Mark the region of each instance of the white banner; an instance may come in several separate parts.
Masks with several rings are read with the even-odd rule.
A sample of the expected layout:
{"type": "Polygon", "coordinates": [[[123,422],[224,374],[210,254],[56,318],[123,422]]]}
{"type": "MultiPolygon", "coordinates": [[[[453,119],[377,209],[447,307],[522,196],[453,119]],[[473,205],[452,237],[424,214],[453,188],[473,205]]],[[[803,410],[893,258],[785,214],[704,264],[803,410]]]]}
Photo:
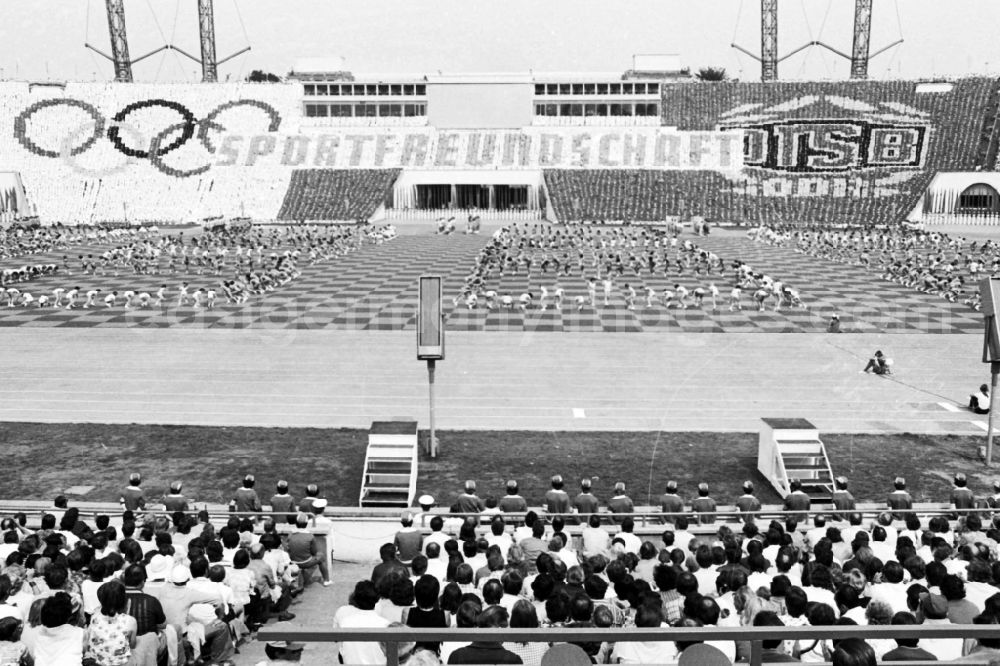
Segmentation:
{"type": "Polygon", "coordinates": [[[319,134],[297,134],[263,133],[250,135],[229,133],[219,142],[213,167],[247,167],[276,165],[299,168],[515,169],[536,168],[644,168],[648,169],[738,171],[743,167],[743,130],[683,132],[660,128],[526,128],[522,130],[440,131],[432,128],[388,131],[355,129],[319,134]]]}

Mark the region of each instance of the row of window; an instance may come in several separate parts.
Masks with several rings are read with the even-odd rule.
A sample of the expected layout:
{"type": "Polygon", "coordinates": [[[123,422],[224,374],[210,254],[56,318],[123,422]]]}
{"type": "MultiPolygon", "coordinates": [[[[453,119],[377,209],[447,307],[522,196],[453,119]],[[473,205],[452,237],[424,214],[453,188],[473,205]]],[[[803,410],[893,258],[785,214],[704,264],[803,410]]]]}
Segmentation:
{"type": "Polygon", "coordinates": [[[426,96],[426,84],[346,84],[304,84],[304,91],[306,96],[426,96]]]}
{"type": "Polygon", "coordinates": [[[660,83],[653,83],[624,82],[620,83],[535,83],[535,96],[554,95],[625,95],[660,94],[660,83]]]}
{"type": "Polygon", "coordinates": [[[582,104],[562,103],[564,104],[535,104],[535,116],[659,116],[659,105],[655,103],[604,103],[582,104]]]}
{"type": "Polygon", "coordinates": [[[406,104],[313,104],[305,104],[305,117],[417,117],[426,116],[426,104],[422,103],[406,104]]]}

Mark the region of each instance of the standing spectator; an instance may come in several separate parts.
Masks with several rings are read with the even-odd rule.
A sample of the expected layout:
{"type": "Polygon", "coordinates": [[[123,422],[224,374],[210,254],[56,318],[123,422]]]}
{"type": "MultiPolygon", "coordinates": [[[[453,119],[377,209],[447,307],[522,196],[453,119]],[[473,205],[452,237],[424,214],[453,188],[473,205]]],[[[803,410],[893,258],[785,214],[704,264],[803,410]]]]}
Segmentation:
{"type": "MultiPolygon", "coordinates": [[[[836,509],[843,512],[851,512],[855,511],[856,507],[855,499],[848,489],[848,479],[844,476],[839,476],[834,479],[835,487],[832,494],[831,501],[836,509]]],[[[834,518],[843,519],[846,513],[837,513],[834,518]]]]}
{"type": "Polygon", "coordinates": [[[177,512],[185,512],[189,510],[187,499],[182,493],[182,482],[175,481],[170,484],[169,493],[164,497],[163,502],[165,511],[170,514],[177,512]]]}
{"type": "Polygon", "coordinates": [[[423,545],[423,537],[421,532],[413,526],[413,521],[412,514],[408,511],[404,511],[401,517],[401,528],[396,534],[394,538],[394,544],[397,550],[399,560],[404,564],[409,565],[413,558],[421,553],[423,545]]]}
{"type": "MultiPolygon", "coordinates": [[[[743,483],[743,494],[736,501],[736,507],[741,512],[753,512],[761,510],[761,504],[758,498],[754,494],[754,486],[752,482],[748,480],[743,483]]],[[[746,520],[751,523],[755,517],[747,517],[746,520]]]]}
{"type": "Polygon", "coordinates": [[[458,495],[456,502],[458,513],[475,514],[481,513],[485,508],[485,504],[481,498],[476,495],[476,482],[473,480],[466,480],[463,492],[458,495]]]}
{"type": "MultiPolygon", "coordinates": [[[[950,501],[953,507],[957,509],[971,509],[975,507],[975,498],[973,493],[967,486],[967,479],[965,473],[958,473],[954,475],[953,484],[953,488],[950,497],[950,501]]],[[[953,515],[954,519],[963,518],[970,514],[964,512],[953,515]]]]}
{"type": "Polygon", "coordinates": [[[141,486],[141,475],[138,473],[132,473],[129,477],[129,482],[127,487],[125,488],[119,501],[124,510],[136,513],[143,511],[146,505],[146,500],[141,486]]]}
{"type": "Polygon", "coordinates": [[[124,584],[116,580],[105,583],[98,589],[97,594],[100,604],[100,611],[93,615],[88,631],[88,654],[101,666],[124,666],[132,661],[132,650],[136,644],[137,620],[124,612],[128,601],[124,584]]]}
{"type": "Polygon", "coordinates": [[[319,495],[319,487],[315,484],[309,484],[306,488],[306,495],[299,504],[298,509],[301,513],[312,514],[312,505],[319,495]]]}
{"type": "Polygon", "coordinates": [[[912,509],[913,503],[912,498],[906,490],[906,482],[904,477],[896,477],[894,480],[894,490],[887,496],[887,505],[893,512],[893,519],[898,520],[903,519],[906,514],[902,512],[912,509]]]}
{"type": "MultiPolygon", "coordinates": [[[[684,500],[678,496],[678,484],[675,480],[670,480],[666,483],[665,492],[659,499],[660,510],[664,513],[680,513],[684,512],[684,500]]],[[[672,516],[665,516],[662,522],[673,525],[675,522],[676,518],[672,516]]]]}
{"type": "Polygon", "coordinates": [[[276,491],[270,500],[271,511],[275,514],[278,522],[286,522],[294,524],[296,510],[294,497],[288,492],[289,488],[288,482],[284,480],[279,480],[276,485],[276,491]]]}
{"type": "Polygon", "coordinates": [[[308,529],[309,519],[305,513],[299,513],[296,519],[296,527],[287,539],[287,549],[289,557],[292,563],[298,566],[303,577],[303,581],[306,585],[310,581],[314,569],[318,569],[322,577],[322,583],[325,588],[331,584],[325,555],[320,556],[315,538],[308,529]]]}
{"type": "Polygon", "coordinates": [[[564,482],[561,475],[556,475],[551,478],[551,489],[545,493],[545,508],[547,513],[552,514],[567,514],[570,510],[570,499],[567,493],[563,490],[564,482]]]}
{"type": "Polygon", "coordinates": [[[585,478],[580,481],[581,491],[573,500],[573,509],[578,514],[596,514],[599,510],[599,500],[591,493],[592,482],[590,478],[585,478]]]}
{"type": "Polygon", "coordinates": [[[526,500],[519,493],[518,481],[512,479],[507,481],[506,486],[506,495],[499,500],[499,507],[500,511],[505,513],[520,512],[526,512],[528,507],[526,500]]]}
{"type": "Polygon", "coordinates": [[[261,512],[262,506],[259,497],[254,489],[255,483],[255,477],[251,474],[247,474],[242,481],[242,487],[236,490],[233,500],[233,505],[238,513],[246,513],[261,512]]]}
{"type": "MultiPolygon", "coordinates": [[[[809,496],[802,489],[802,483],[798,478],[792,478],[789,483],[789,487],[791,491],[785,498],[784,503],[784,507],[786,511],[807,511],[810,509],[811,501],[809,496]]],[[[801,519],[808,519],[808,515],[796,516],[801,519]]]]}
{"type": "Polygon", "coordinates": [[[691,507],[692,512],[696,514],[697,521],[701,524],[715,524],[715,518],[716,502],[709,494],[709,488],[708,484],[703,482],[698,485],[698,497],[692,500],[691,507]]]}
{"type": "Polygon", "coordinates": [[[634,506],[632,500],[626,494],[626,487],[624,482],[619,481],[615,483],[614,490],[615,495],[608,501],[607,509],[613,514],[629,514],[634,512],[634,506]]]}

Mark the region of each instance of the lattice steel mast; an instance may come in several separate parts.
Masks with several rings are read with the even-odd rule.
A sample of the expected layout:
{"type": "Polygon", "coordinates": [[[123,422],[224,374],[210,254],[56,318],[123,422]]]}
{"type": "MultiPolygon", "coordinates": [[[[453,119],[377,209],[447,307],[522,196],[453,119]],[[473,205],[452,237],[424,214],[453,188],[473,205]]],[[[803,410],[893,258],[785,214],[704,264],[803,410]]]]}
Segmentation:
{"type": "Polygon", "coordinates": [[[773,81],[778,79],[778,0],[761,0],[761,81],[773,81]]]}
{"type": "Polygon", "coordinates": [[[854,20],[854,28],[850,79],[868,79],[868,70],[870,39],[872,6],[872,0],[856,0],[854,20]]]}
{"type": "Polygon", "coordinates": [[[124,11],[124,0],[106,0],[106,5],[112,53],[111,57],[115,71],[115,80],[122,82],[132,82],[133,78],[127,38],[124,11]]]}
{"type": "Polygon", "coordinates": [[[199,27],[201,48],[201,61],[203,77],[203,82],[216,82],[218,78],[218,69],[216,59],[216,51],[214,17],[213,0],[198,0],[199,27]]]}

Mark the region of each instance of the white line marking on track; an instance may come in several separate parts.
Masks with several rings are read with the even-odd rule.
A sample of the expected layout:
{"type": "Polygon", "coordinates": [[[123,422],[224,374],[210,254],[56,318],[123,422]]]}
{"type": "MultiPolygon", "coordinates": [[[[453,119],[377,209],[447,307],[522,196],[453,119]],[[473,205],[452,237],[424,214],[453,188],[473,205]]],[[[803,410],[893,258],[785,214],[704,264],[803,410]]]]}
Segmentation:
{"type": "Polygon", "coordinates": [[[951,403],[947,402],[938,402],[937,404],[947,411],[953,412],[957,413],[963,411],[959,407],[951,403]]]}
{"type": "MultiPolygon", "coordinates": [[[[989,428],[988,424],[981,421],[969,421],[971,423],[985,432],[989,432],[989,428]]],[[[994,433],[1000,432],[1000,428],[994,427],[993,429],[994,433]]]]}
{"type": "Polygon", "coordinates": [[[574,418],[579,418],[581,419],[586,418],[585,410],[582,408],[573,408],[573,414],[574,418]]]}

